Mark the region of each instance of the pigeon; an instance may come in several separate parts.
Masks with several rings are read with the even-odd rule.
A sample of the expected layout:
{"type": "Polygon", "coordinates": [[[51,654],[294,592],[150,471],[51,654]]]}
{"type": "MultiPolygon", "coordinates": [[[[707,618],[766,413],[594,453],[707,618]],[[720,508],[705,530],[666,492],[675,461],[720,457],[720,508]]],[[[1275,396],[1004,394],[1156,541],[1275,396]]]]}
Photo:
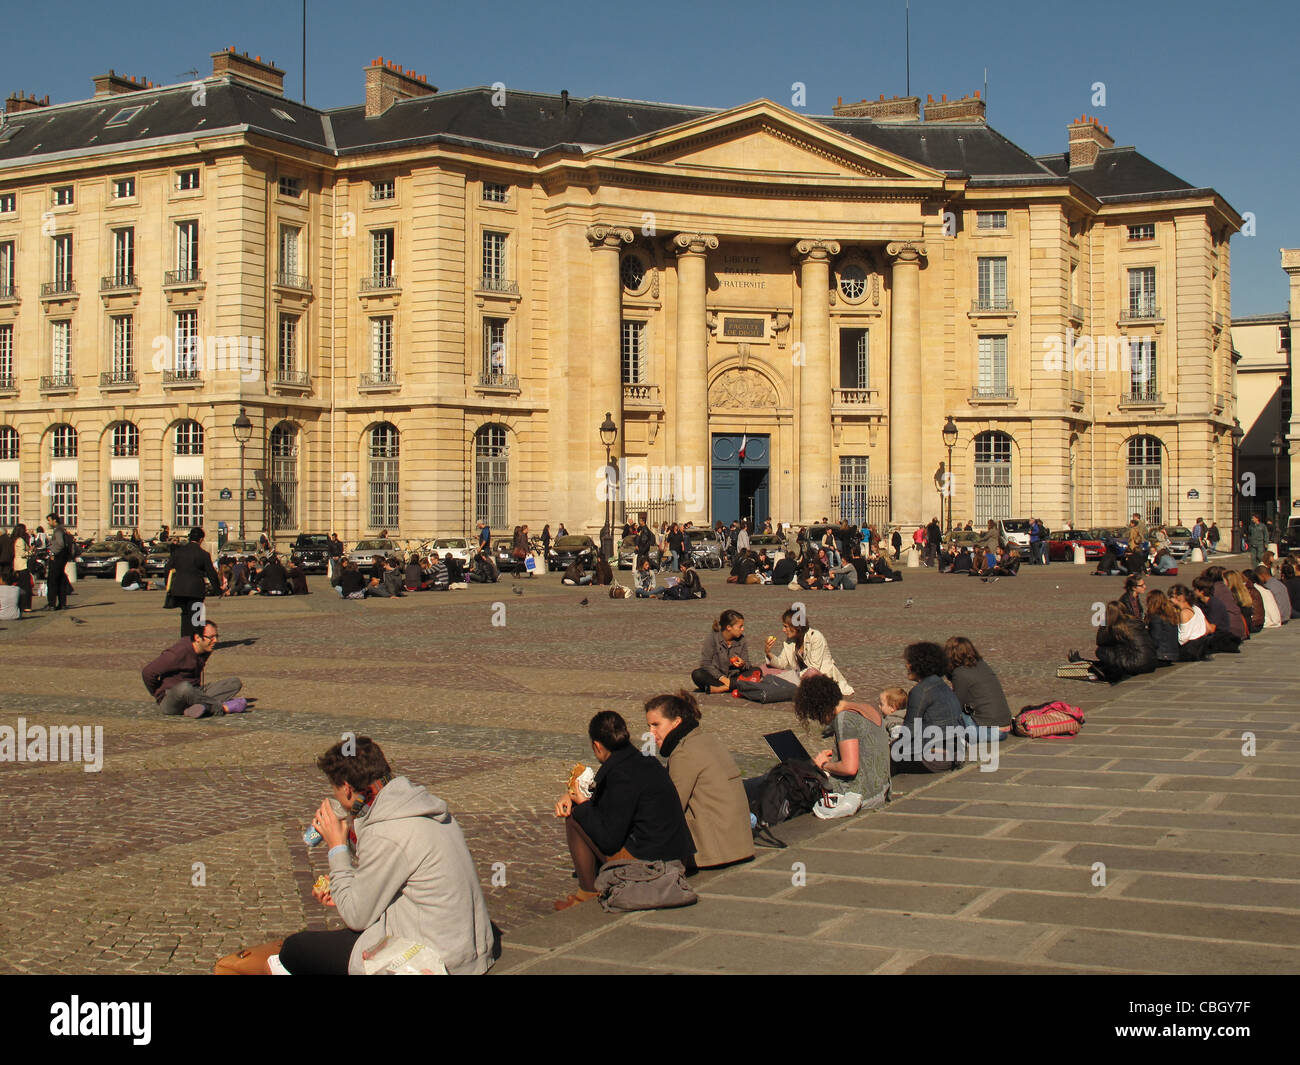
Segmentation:
{"type": "Polygon", "coordinates": [[[580,601],[579,606],[585,607],[589,605],[589,599],[584,597],[584,599],[580,601]]]}
{"type": "Polygon", "coordinates": [[[914,602],[913,598],[909,597],[904,601],[904,607],[907,608],[912,606],[914,602]]]}
{"type": "Polygon", "coordinates": [[[85,620],[74,617],[68,619],[78,625],[82,625],[86,624],[85,620]]]}
{"type": "Polygon", "coordinates": [[[524,594],[523,589],[518,586],[512,586],[512,593],[516,595],[521,596],[524,594]]]}

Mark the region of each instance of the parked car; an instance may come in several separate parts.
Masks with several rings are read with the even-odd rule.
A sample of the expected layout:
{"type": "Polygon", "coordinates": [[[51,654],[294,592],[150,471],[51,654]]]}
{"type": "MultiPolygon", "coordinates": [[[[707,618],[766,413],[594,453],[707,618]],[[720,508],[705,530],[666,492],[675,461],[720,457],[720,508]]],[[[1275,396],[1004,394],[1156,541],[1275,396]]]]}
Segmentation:
{"type": "Polygon", "coordinates": [[[165,573],[171,557],[172,545],[163,543],[152,546],[148,549],[144,562],[144,572],[147,577],[162,577],[165,573]]]}
{"type": "Polygon", "coordinates": [[[513,548],[513,537],[497,537],[492,540],[490,551],[492,557],[499,571],[506,572],[513,572],[517,566],[517,560],[513,558],[512,552],[513,548]]]}
{"type": "Polygon", "coordinates": [[[1029,534],[1032,519],[1000,519],[997,524],[1000,542],[1002,546],[1014,546],[1019,549],[1022,556],[1027,554],[1030,541],[1029,534]]]}
{"type": "MultiPolygon", "coordinates": [[[[116,574],[116,566],[118,562],[136,559],[143,561],[144,553],[133,541],[121,539],[92,542],[89,547],[83,550],[79,563],[84,561],[84,575],[101,578],[114,578],[116,574]]],[[[83,576],[83,570],[79,564],[78,577],[83,576]]]]}
{"type": "Polygon", "coordinates": [[[1073,562],[1073,545],[1077,544],[1083,547],[1086,560],[1092,561],[1100,558],[1105,553],[1105,546],[1099,535],[1094,530],[1062,530],[1052,532],[1049,537],[1048,546],[1049,561],[1073,562]]]}
{"type": "Polygon", "coordinates": [[[784,551],[784,538],[774,534],[765,534],[761,533],[750,536],[750,547],[756,552],[767,549],[770,556],[773,551],[784,551]]]}
{"type": "Polygon", "coordinates": [[[354,562],[363,569],[374,565],[377,560],[385,557],[403,554],[402,549],[398,543],[391,539],[371,539],[358,542],[352,550],[347,552],[346,557],[354,562]]]}
{"type": "MultiPolygon", "coordinates": [[[[28,570],[34,580],[45,580],[47,573],[47,566],[50,556],[50,551],[48,547],[33,550],[29,556],[28,563],[28,570]]],[[[83,555],[79,553],[75,564],[77,579],[87,576],[87,566],[83,555]]]]}
{"type": "Polygon", "coordinates": [[[437,554],[439,558],[444,558],[448,553],[464,565],[468,566],[477,550],[477,541],[463,537],[448,537],[426,541],[421,547],[421,553],[437,554]]]}
{"type": "Polygon", "coordinates": [[[290,553],[298,558],[304,573],[327,574],[329,567],[329,548],[330,540],[328,534],[304,534],[298,535],[290,549],[290,553]]]}
{"type": "MultiPolygon", "coordinates": [[[[225,547],[220,550],[215,560],[215,564],[219,566],[228,564],[232,565],[236,562],[243,559],[259,555],[259,543],[254,540],[233,540],[226,543],[225,547]]],[[[170,546],[166,549],[170,552],[170,546]]]]}
{"type": "Polygon", "coordinates": [[[594,566],[598,548],[590,536],[580,535],[568,535],[557,539],[553,544],[547,560],[548,571],[566,570],[576,558],[581,560],[585,568],[590,569],[594,566]]]}
{"type": "MultiPolygon", "coordinates": [[[[637,557],[636,534],[624,538],[617,550],[618,566],[619,570],[635,570],[637,557]]],[[[648,556],[652,569],[659,570],[659,555],[657,549],[652,549],[648,556]]]]}
{"type": "MultiPolygon", "coordinates": [[[[1291,518],[1279,545],[1280,552],[1287,553],[1294,551],[1300,551],[1300,518],[1291,518]]],[[[1227,543],[1229,538],[1225,537],[1221,544],[1227,543]]]]}
{"type": "Polygon", "coordinates": [[[943,541],[945,545],[954,544],[961,548],[974,549],[982,539],[984,534],[975,530],[955,529],[944,536],[943,541]]]}

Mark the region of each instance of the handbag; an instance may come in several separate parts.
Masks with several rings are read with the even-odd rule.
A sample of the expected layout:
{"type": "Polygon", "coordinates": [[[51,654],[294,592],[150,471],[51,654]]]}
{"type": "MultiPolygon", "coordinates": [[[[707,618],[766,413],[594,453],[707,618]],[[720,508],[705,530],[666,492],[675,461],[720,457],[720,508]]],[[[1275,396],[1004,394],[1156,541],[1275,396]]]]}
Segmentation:
{"type": "Polygon", "coordinates": [[[1056,701],[1039,706],[1027,707],[1014,719],[1014,731],[1017,735],[1038,738],[1077,735],[1084,721],[1083,711],[1062,701],[1056,701]]]}
{"type": "Polygon", "coordinates": [[[685,868],[681,861],[641,861],[633,859],[608,861],[601,869],[595,883],[601,906],[607,912],[681,907],[695,903],[699,898],[686,881],[685,868]]]}
{"type": "Polygon", "coordinates": [[[284,940],[277,940],[240,951],[222,958],[215,965],[213,971],[214,975],[269,975],[268,961],[270,957],[279,953],[284,940]]]}

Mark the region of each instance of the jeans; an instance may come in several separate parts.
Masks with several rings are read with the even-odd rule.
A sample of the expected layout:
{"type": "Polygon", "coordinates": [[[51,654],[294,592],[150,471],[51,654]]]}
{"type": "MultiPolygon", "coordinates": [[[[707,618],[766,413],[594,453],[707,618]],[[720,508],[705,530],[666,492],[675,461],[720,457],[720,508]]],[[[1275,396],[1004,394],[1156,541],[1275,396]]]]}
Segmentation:
{"type": "Polygon", "coordinates": [[[242,682],[237,678],[227,678],[200,686],[184,680],[167,691],[160,704],[164,713],[168,715],[178,715],[183,713],[187,707],[200,704],[206,707],[208,712],[205,716],[209,716],[218,712],[223,704],[237,695],[242,688],[242,682]]]}
{"type": "Polygon", "coordinates": [[[670,559],[669,568],[674,572],[680,572],[680,553],[676,551],[672,551],[670,554],[670,559]]]}
{"type": "Polygon", "coordinates": [[[993,726],[979,726],[969,714],[963,711],[961,717],[967,728],[975,729],[978,740],[982,742],[999,742],[1004,740],[1013,733],[1009,730],[1004,732],[993,726]]]}

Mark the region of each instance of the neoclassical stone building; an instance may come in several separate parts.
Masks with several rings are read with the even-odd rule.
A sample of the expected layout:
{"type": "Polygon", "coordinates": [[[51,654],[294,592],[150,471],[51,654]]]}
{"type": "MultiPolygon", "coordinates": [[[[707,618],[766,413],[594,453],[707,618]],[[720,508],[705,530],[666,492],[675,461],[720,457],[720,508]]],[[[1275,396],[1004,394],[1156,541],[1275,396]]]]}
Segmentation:
{"type": "Polygon", "coordinates": [[[810,522],[828,514],[911,526],[939,513],[947,488],[955,520],[1036,514],[1053,526],[1114,524],[1138,508],[1152,518],[1229,515],[1234,381],[1229,336],[1229,240],[1242,220],[1218,194],[1170,175],[1085,115],[1069,125],[1066,152],[1033,157],[987,126],[983,100],[878,99],[813,117],[764,100],[725,110],[486,88],[440,93],[422,77],[379,59],[364,70],[365,104],[322,112],[284,98],[282,71],[235,51],[215,53],[211,77],[162,89],[111,73],[94,79],[94,98],[64,105],[11,96],[0,136],[0,523],[37,520],[53,501],[83,531],[238,521],[241,449],[232,427],[242,408],[254,425],[243,455],[248,533],[334,530],[351,539],[385,528],[407,538],[466,531],[477,519],[595,531],[605,515],[606,450],[598,431],[608,412],[617,428],[618,507],[699,522],[745,516],[810,522]],[[958,430],[950,461],[941,430],[950,417],[958,430]]]}

